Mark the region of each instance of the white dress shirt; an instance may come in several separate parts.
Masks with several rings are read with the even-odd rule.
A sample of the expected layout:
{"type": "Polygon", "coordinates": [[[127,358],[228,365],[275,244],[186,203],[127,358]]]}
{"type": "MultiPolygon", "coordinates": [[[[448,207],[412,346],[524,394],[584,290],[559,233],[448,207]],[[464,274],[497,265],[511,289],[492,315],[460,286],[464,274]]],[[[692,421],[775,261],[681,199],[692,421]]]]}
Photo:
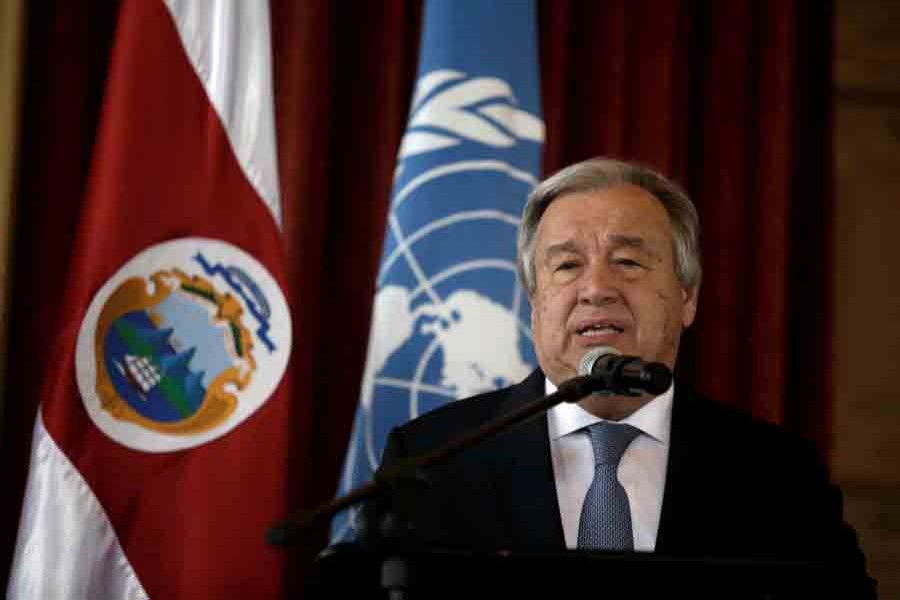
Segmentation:
{"type": "MultiPolygon", "coordinates": [[[[663,394],[655,398],[620,422],[634,426],[641,432],[626,449],[620,460],[617,476],[627,495],[631,513],[634,547],[638,551],[651,551],[655,549],[667,468],[674,384],[663,394]]],[[[579,524],[582,505],[594,475],[594,457],[589,435],[581,429],[603,420],[589,413],[576,404],[562,403],[548,411],[548,424],[552,461],[566,545],[569,548],[577,548],[579,524]]],[[[547,394],[555,392],[557,387],[546,379],[547,394]]]]}

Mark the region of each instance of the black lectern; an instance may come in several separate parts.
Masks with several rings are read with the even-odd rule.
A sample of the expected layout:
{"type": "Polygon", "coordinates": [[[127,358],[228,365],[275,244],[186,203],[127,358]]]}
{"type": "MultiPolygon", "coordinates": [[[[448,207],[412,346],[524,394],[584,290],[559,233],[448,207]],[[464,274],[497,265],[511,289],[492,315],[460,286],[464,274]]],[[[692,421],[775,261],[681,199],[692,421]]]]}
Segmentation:
{"type": "Polygon", "coordinates": [[[340,544],[325,549],[317,558],[315,575],[309,583],[307,593],[310,598],[464,598],[556,598],[578,593],[580,598],[640,598],[769,599],[828,598],[823,582],[827,580],[822,564],[809,562],[790,562],[762,559],[691,557],[671,557],[650,553],[613,553],[578,551],[548,552],[472,552],[455,550],[401,551],[368,551],[355,544],[340,544]]]}

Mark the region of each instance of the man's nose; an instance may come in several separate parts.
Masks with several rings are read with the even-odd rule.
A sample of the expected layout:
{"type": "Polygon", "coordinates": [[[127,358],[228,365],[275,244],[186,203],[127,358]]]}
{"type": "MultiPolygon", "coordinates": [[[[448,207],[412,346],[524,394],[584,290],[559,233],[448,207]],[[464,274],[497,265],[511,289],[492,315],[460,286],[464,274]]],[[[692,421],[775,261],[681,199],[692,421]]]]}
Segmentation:
{"type": "Polygon", "coordinates": [[[604,262],[598,261],[587,267],[580,283],[578,300],[580,304],[586,304],[600,306],[616,302],[621,296],[615,273],[604,262]]]}

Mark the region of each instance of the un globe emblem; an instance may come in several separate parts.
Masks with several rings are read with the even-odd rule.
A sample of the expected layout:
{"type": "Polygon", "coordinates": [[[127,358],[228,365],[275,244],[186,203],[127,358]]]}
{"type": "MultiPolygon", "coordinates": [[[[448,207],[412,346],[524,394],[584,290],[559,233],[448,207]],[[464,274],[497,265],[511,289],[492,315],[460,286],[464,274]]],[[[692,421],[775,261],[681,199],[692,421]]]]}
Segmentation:
{"type": "MultiPolygon", "coordinates": [[[[416,85],[408,125],[400,147],[381,267],[379,273],[360,401],[340,487],[344,493],[370,479],[377,468],[390,429],[450,401],[521,381],[536,364],[529,327],[530,313],[526,295],[516,280],[515,243],[521,213],[528,193],[535,184],[545,129],[537,108],[537,97],[525,92],[528,107],[521,106],[512,82],[491,74],[469,74],[456,68],[423,69],[416,85]]],[[[356,512],[336,518],[332,531],[335,542],[354,535],[356,512]]]]}
{"type": "Polygon", "coordinates": [[[507,164],[488,162],[425,172],[395,193],[373,309],[369,348],[363,382],[360,422],[364,430],[366,462],[372,470],[378,466],[388,429],[448,402],[518,382],[536,365],[530,334],[530,310],[526,294],[516,279],[515,242],[523,202],[534,180],[529,174],[512,168],[507,164]],[[503,191],[485,198],[485,190],[503,191]],[[439,184],[440,194],[428,193],[439,184]]]}

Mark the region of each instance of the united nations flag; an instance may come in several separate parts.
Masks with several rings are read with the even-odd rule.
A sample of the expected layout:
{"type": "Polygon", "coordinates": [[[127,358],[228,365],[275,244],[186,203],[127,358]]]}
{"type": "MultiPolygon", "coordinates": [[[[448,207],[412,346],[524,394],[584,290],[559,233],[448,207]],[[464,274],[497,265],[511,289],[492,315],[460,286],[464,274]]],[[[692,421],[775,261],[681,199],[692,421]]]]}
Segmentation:
{"type": "MultiPolygon", "coordinates": [[[[431,0],[426,4],[419,70],[407,128],[399,152],[385,242],[378,278],[362,393],[340,486],[342,494],[368,481],[378,466],[389,429],[449,401],[519,382],[536,364],[530,340],[528,298],[516,279],[515,238],[527,193],[537,183],[544,130],[540,109],[536,38],[536,13],[533,1],[431,0]]],[[[353,511],[335,517],[333,542],[354,538],[353,511]]]]}

